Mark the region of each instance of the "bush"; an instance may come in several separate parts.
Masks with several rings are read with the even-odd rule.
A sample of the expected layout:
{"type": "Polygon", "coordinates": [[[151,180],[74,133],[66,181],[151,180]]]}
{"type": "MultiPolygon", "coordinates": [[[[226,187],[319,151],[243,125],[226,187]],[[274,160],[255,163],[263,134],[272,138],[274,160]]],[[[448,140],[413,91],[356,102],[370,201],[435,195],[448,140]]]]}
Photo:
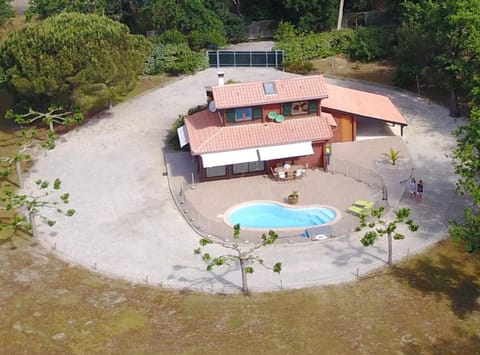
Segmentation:
{"type": "Polygon", "coordinates": [[[224,23],[226,35],[230,43],[236,43],[245,41],[248,39],[246,25],[242,17],[236,15],[231,13],[229,13],[224,23]]]}
{"type": "Polygon", "coordinates": [[[202,70],[208,67],[207,57],[202,53],[192,51],[187,44],[166,44],[158,43],[152,45],[152,49],[151,54],[145,64],[144,73],[148,75],[153,75],[162,73],[179,74],[192,74],[199,70],[202,70]]]}
{"type": "Polygon", "coordinates": [[[290,25],[281,25],[283,26],[278,36],[284,38],[275,44],[275,49],[283,49],[285,52],[286,62],[295,62],[328,57],[345,51],[353,36],[353,31],[349,29],[338,31],[325,32],[314,34],[302,34],[292,36],[291,29],[294,27],[290,25]]]}
{"type": "Polygon", "coordinates": [[[366,62],[388,58],[393,52],[393,47],[391,43],[391,39],[393,34],[392,30],[384,27],[367,27],[361,28],[355,31],[352,39],[347,49],[347,53],[351,59],[366,62]]]}
{"type": "Polygon", "coordinates": [[[177,44],[188,43],[188,37],[176,29],[170,29],[172,30],[167,30],[161,34],[152,38],[153,43],[173,44],[177,44]]]}
{"type": "Polygon", "coordinates": [[[313,63],[306,61],[295,61],[291,62],[284,62],[283,64],[283,68],[286,72],[290,72],[292,73],[305,75],[313,71],[314,67],[313,63]]]}
{"type": "Polygon", "coordinates": [[[274,36],[275,41],[283,41],[292,40],[296,38],[297,34],[294,26],[289,22],[280,21],[275,31],[274,36]]]}
{"type": "Polygon", "coordinates": [[[195,113],[202,111],[208,107],[207,103],[202,105],[198,105],[189,109],[187,115],[188,116],[193,115],[195,113]]]}
{"type": "Polygon", "coordinates": [[[227,43],[226,37],[223,33],[219,31],[214,29],[206,32],[198,31],[197,30],[193,31],[189,34],[188,39],[190,46],[190,48],[197,51],[205,48],[209,48],[213,46],[216,47],[224,47],[227,43]]]}

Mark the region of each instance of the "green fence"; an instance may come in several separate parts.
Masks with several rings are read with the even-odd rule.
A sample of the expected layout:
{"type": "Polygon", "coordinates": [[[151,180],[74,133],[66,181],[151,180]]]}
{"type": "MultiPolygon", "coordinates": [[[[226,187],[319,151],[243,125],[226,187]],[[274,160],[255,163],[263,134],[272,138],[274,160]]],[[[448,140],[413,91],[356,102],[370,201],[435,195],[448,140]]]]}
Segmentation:
{"type": "Polygon", "coordinates": [[[211,67],[269,67],[282,68],[284,57],[284,50],[270,51],[245,51],[223,50],[215,50],[217,51],[209,50],[207,53],[210,68],[211,67]]]}

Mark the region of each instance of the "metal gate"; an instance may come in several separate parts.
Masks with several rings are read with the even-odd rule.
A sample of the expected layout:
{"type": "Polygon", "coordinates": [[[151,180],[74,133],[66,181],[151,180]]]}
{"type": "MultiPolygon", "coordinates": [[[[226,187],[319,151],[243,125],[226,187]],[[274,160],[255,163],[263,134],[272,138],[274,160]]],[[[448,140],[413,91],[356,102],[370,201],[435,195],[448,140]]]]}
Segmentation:
{"type": "Polygon", "coordinates": [[[245,51],[223,50],[209,50],[207,53],[209,63],[209,67],[269,67],[282,68],[284,57],[284,50],[268,51],[245,51]]]}

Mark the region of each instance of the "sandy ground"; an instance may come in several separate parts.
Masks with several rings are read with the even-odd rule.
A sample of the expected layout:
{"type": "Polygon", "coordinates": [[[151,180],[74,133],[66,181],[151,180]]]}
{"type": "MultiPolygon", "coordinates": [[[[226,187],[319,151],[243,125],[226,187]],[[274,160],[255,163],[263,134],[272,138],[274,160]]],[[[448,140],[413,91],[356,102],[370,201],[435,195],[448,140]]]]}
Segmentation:
{"type": "MultiPolygon", "coordinates": [[[[71,204],[78,212],[72,219],[57,218],[57,224],[53,230],[44,225],[39,226],[41,244],[63,259],[112,276],[168,287],[220,292],[236,292],[241,284],[237,264],[208,272],[198,256],[193,255],[193,249],[198,246],[198,236],[185,221],[173,202],[169,188],[163,156],[164,137],[179,113],[185,113],[187,109],[205,101],[204,87],[216,83],[216,69],[209,69],[192,76],[185,76],[167,86],[159,88],[117,106],[63,137],[55,150],[46,153],[38,158],[27,180],[26,189],[34,189],[34,180],[61,178],[64,190],[71,193],[71,204]]],[[[352,81],[327,79],[337,84],[388,95],[409,120],[410,126],[406,129],[405,142],[414,161],[416,178],[425,180],[425,194],[423,203],[417,204],[402,198],[405,186],[398,183],[391,191],[399,204],[412,207],[415,219],[421,226],[421,231],[394,245],[395,259],[422,250],[445,236],[448,228],[447,221],[461,211],[461,201],[452,193],[455,179],[447,154],[456,142],[449,132],[459,123],[448,117],[447,110],[408,93],[391,88],[352,81]]],[[[274,245],[258,253],[266,260],[283,262],[284,270],[280,276],[272,276],[272,272],[258,267],[249,280],[252,291],[265,291],[341,282],[355,280],[357,272],[361,274],[383,265],[386,255],[386,241],[382,240],[373,247],[365,248],[360,244],[358,235],[351,234],[324,242],[295,245],[274,245]]],[[[225,68],[225,78],[237,81],[250,81],[293,76],[273,69],[225,68]]],[[[394,172],[379,167],[379,172],[390,181],[399,181],[394,172]]],[[[209,248],[212,256],[225,251],[219,245],[209,248]]],[[[368,150],[360,152],[364,159],[377,159],[368,157],[368,150]]]]}

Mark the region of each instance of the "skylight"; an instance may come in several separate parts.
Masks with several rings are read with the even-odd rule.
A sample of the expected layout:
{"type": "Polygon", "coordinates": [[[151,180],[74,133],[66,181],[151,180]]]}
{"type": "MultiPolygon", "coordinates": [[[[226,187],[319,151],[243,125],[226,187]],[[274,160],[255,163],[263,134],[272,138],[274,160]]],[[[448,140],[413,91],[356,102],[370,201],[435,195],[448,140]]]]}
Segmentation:
{"type": "Polygon", "coordinates": [[[276,86],[274,82],[265,82],[263,83],[265,94],[268,95],[277,94],[277,91],[276,86]]]}

